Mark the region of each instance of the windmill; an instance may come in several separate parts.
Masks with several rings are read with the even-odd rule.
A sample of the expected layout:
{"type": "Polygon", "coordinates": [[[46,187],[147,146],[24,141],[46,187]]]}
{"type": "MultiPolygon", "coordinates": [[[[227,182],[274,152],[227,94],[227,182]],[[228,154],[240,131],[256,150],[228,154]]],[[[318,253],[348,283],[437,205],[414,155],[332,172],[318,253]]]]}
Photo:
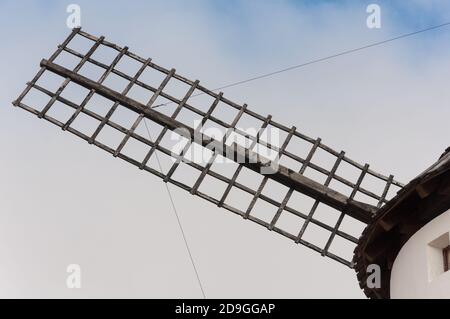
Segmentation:
{"type": "MultiPolygon", "coordinates": [[[[330,259],[360,272],[353,258],[353,249],[357,246],[360,234],[351,234],[341,228],[346,219],[370,226],[395,193],[405,187],[391,175],[380,174],[365,164],[356,163],[342,151],[336,151],[317,139],[306,136],[293,127],[289,127],[277,122],[270,116],[259,115],[245,105],[239,105],[225,97],[223,93],[210,90],[202,86],[199,81],[193,81],[180,75],[173,69],[167,69],[133,53],[126,47],[122,47],[76,28],[49,58],[41,61],[41,68],[13,104],[47,121],[105,151],[188,192],[307,247],[330,259]],[[287,190],[279,199],[264,191],[271,182],[281,185],[287,190]],[[169,134],[179,135],[183,145],[176,151],[163,144],[169,134]],[[243,208],[229,201],[232,192],[246,195],[248,201],[243,208]],[[244,116],[257,124],[257,132],[249,133],[239,126],[244,116]],[[259,202],[269,205],[274,213],[266,219],[257,216],[259,202]],[[327,214],[330,209],[337,213],[336,219],[331,225],[317,217],[322,210],[327,214]],[[317,230],[327,233],[326,239],[320,243],[308,239],[306,234],[317,230]],[[176,96],[166,91],[170,83],[177,83],[186,88],[183,95],[176,96]],[[215,169],[220,161],[235,164],[232,174],[225,174],[215,169]],[[134,116],[132,123],[125,124],[115,120],[115,114],[125,111],[134,116]],[[276,144],[263,134],[271,128],[278,131],[284,139],[276,144]],[[170,161],[170,167],[163,172],[154,164],[155,155],[170,161]],[[258,177],[257,185],[248,185],[239,178],[248,171],[258,177]],[[106,130],[112,130],[121,137],[113,143],[100,138],[106,130]],[[139,156],[128,155],[125,151],[132,142],[145,151],[139,156]],[[293,200],[297,195],[312,201],[310,207],[300,209],[293,200]],[[178,177],[183,170],[196,171],[195,178],[188,183],[178,177]],[[224,128],[225,133],[219,138],[213,134],[207,134],[205,128],[207,126],[224,128]],[[327,167],[316,162],[316,156],[320,151],[332,159],[327,167]],[[70,44],[80,38],[88,44],[83,52],[73,49],[70,44]],[[207,159],[199,161],[192,157],[195,147],[207,152],[207,159]],[[106,49],[114,53],[108,63],[98,58],[98,52],[106,49]],[[223,185],[221,194],[210,194],[204,185],[223,185]],[[136,66],[132,75],[129,68],[118,68],[123,60],[132,61],[136,66]],[[298,229],[281,221],[288,216],[300,221],[298,229]],[[350,177],[339,172],[342,166],[349,166],[355,173],[350,177]],[[197,105],[199,95],[211,100],[207,107],[197,105]],[[351,254],[340,255],[339,245],[352,247],[351,254]],[[105,101],[110,106],[102,112],[94,106],[105,101]],[[130,95],[135,88],[143,92],[139,97],[130,95]],[[157,135],[145,134],[147,122],[150,130],[156,131],[157,135]],[[77,99],[64,94],[70,87],[77,99]],[[219,114],[234,114],[229,121],[219,114]],[[289,147],[301,143],[301,156],[300,149],[289,147]],[[151,79],[145,77],[145,72],[151,72],[151,79]],[[375,191],[369,187],[375,184],[379,185],[375,191]],[[82,120],[89,120],[90,125],[85,125],[82,120]],[[338,190],[338,184],[348,191],[338,190]],[[217,112],[221,107],[228,111],[217,112]],[[170,103],[174,109],[165,108],[170,103]],[[307,171],[317,174],[308,176],[307,171]]],[[[361,286],[369,297],[384,297],[365,286],[364,281],[360,278],[361,286]]]]}

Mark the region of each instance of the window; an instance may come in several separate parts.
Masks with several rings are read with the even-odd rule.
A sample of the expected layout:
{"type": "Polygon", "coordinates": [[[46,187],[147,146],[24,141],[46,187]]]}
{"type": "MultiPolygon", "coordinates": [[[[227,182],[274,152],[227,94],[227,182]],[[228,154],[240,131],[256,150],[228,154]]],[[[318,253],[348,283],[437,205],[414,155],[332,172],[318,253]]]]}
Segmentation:
{"type": "Polygon", "coordinates": [[[447,247],[443,249],[443,254],[444,268],[444,272],[449,271],[450,259],[450,246],[447,246],[447,247]]]}
{"type": "Polygon", "coordinates": [[[450,271],[450,232],[448,232],[443,234],[428,244],[427,251],[428,277],[429,282],[430,282],[437,278],[442,274],[450,271]]]}

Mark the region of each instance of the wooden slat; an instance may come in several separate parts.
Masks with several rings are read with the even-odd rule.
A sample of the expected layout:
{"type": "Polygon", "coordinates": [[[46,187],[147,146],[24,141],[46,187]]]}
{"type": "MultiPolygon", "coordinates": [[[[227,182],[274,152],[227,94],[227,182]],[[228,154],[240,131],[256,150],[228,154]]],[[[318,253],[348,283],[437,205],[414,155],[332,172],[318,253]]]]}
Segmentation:
{"type": "MultiPolygon", "coordinates": [[[[177,121],[163,114],[146,107],[140,103],[115,91],[101,85],[81,75],[53,63],[43,60],[41,62],[42,66],[46,66],[49,70],[65,77],[68,77],[75,82],[89,89],[95,89],[97,93],[107,98],[120,103],[131,110],[138,113],[144,113],[144,116],[161,125],[166,126],[172,130],[176,130],[181,129],[188,133],[193,141],[209,149],[233,160],[236,158],[244,158],[246,162],[242,164],[257,172],[267,164],[267,160],[249,150],[238,145],[228,146],[224,146],[221,142],[204,135],[200,132],[196,132],[193,128],[177,121]]],[[[330,206],[339,210],[345,210],[353,217],[366,223],[370,221],[374,212],[376,211],[376,207],[353,200],[349,200],[346,196],[308,178],[287,168],[280,165],[277,171],[269,176],[276,181],[295,189],[309,196],[319,199],[330,206]]]]}
{"type": "MultiPolygon", "coordinates": [[[[171,177],[182,161],[185,154],[192,145],[192,141],[188,141],[184,147],[179,155],[178,159],[173,164],[169,170],[164,181],[164,182],[168,182],[168,181],[171,177]]],[[[202,126],[207,119],[204,117],[201,121],[201,122],[194,130],[194,136],[196,132],[199,132],[202,126]]],[[[191,95],[199,83],[197,82],[191,87],[192,90],[187,94],[191,95]]]]}
{"type": "MultiPolygon", "coordinates": [[[[119,105],[119,102],[116,101],[110,109],[103,120],[102,120],[100,124],[89,140],[89,144],[92,144],[105,125],[110,119],[119,105]]],[[[122,95],[126,95],[131,89],[132,87],[151,61],[151,59],[147,59],[142,65],[135,75],[127,85],[125,89],[122,91],[122,95]]]]}
{"type": "MultiPolygon", "coordinates": [[[[291,187],[288,191],[283,200],[281,205],[278,209],[270,224],[269,228],[271,231],[278,220],[281,215],[294,191],[294,188],[291,187]]],[[[299,171],[299,174],[303,174],[306,169],[308,166],[314,154],[322,141],[319,137],[315,142],[308,155],[301,167],[299,171]]]]}
{"type": "MultiPolygon", "coordinates": [[[[311,223],[331,232],[333,237],[337,235],[355,244],[358,239],[338,229],[344,217],[338,220],[334,228],[314,218],[314,213],[319,202],[328,205],[365,223],[369,223],[377,208],[360,202],[334,191],[328,187],[332,178],[352,188],[357,186],[343,177],[336,174],[336,168],[329,170],[310,162],[310,158],[303,159],[266,141],[261,141],[258,136],[248,136],[251,142],[260,144],[278,153],[279,157],[286,155],[303,166],[303,172],[294,172],[281,165],[272,175],[265,175],[260,169],[271,163],[251,149],[237,145],[224,145],[232,131],[245,137],[247,133],[235,127],[239,119],[235,119],[231,125],[213,115],[214,105],[206,112],[194,107],[191,103],[180,101],[159,88],[155,88],[138,79],[139,75],[134,78],[127,74],[69,48],[64,43],[57,49],[61,52],[65,51],[106,70],[105,74],[111,73],[129,81],[128,91],[133,84],[153,92],[153,100],[160,96],[178,105],[175,113],[171,118],[159,112],[152,112],[151,108],[125,96],[129,91],[116,92],[103,86],[101,79],[97,85],[88,79],[55,64],[44,60],[40,70],[49,70],[90,90],[87,98],[79,106],[56,94],[36,85],[33,81],[29,83],[26,90],[33,87],[49,96],[53,100],[59,101],[76,110],[75,114],[65,124],[45,114],[42,118],[58,126],[100,148],[126,161],[200,197],[295,241],[332,259],[351,267],[352,263],[328,251],[332,237],[324,249],[276,226],[279,214],[285,211],[305,220],[304,227],[311,223]],[[174,154],[160,144],[163,136],[169,130],[175,131],[179,129],[185,130],[192,135],[189,142],[196,143],[214,152],[205,167],[201,165],[184,158],[184,154],[192,143],[188,143],[180,154],[174,154]],[[233,186],[251,195],[253,199],[248,209],[244,212],[202,192],[199,188],[206,175],[210,176],[226,183],[229,191],[233,186]],[[189,166],[200,171],[200,175],[192,187],[171,178],[178,164],[172,166],[167,176],[146,165],[155,149],[174,158],[179,164],[182,159],[189,166]],[[262,194],[263,188],[270,178],[286,186],[316,199],[315,204],[307,215],[288,205],[288,201],[279,203],[269,195],[262,194]],[[136,133],[137,124],[133,124],[131,130],[111,121],[111,116],[120,104],[138,114],[138,123],[145,119],[149,119],[153,122],[162,125],[163,129],[155,142],[136,133]],[[125,146],[129,136],[151,147],[142,163],[119,152],[125,146]],[[244,159],[231,179],[211,170],[213,164],[218,155],[234,160],[244,159]],[[95,140],[105,124],[126,135],[118,149],[114,149],[95,140]],[[69,126],[80,112],[102,122],[91,137],[69,126]],[[257,198],[285,210],[279,210],[270,223],[251,215],[252,208],[257,198]],[[99,115],[84,107],[94,92],[113,101],[113,106],[105,117],[99,115]],[[263,183],[255,190],[237,181],[238,175],[243,166],[264,175],[263,183]],[[203,135],[199,130],[208,119],[227,130],[225,136],[218,141],[203,135]],[[182,107],[202,117],[201,126],[192,129],[175,118],[182,107]],[[306,166],[328,176],[324,186],[302,175],[306,166]]],[[[147,66],[169,77],[171,70],[161,67],[130,52],[126,49],[105,40],[78,30],[80,35],[113,49],[145,65],[142,70],[147,66]]],[[[235,103],[224,97],[222,93],[217,93],[198,85],[199,91],[214,98],[214,104],[221,102],[239,110],[239,117],[245,114],[258,120],[265,121],[265,117],[235,103]]],[[[358,191],[377,200],[379,206],[386,202],[386,195],[391,185],[400,186],[399,182],[395,181],[392,176],[386,177],[367,168],[366,173],[387,182],[382,195],[376,194],[358,185],[358,191]]],[[[319,142],[318,147],[336,157],[336,162],[344,161],[360,170],[363,166],[319,142]]],[[[292,134],[312,145],[317,141],[299,132],[292,134]]],[[[38,116],[40,112],[18,101],[14,104],[38,116]]],[[[174,73],[173,78],[191,86],[195,82],[174,73]]],[[[285,132],[289,132],[289,128],[270,119],[270,125],[285,132]]],[[[227,191],[222,198],[226,199],[227,191]]]]}
{"type": "MultiPolygon", "coordinates": [[[[173,156],[170,150],[166,149],[135,133],[133,133],[132,137],[149,146],[152,147],[156,146],[159,151],[169,156],[173,156]]],[[[235,182],[233,186],[251,195],[253,195],[257,192],[239,182],[235,182]]],[[[88,109],[83,109],[82,112],[88,116],[98,121],[103,121],[103,117],[88,109]]],[[[220,174],[213,171],[208,171],[208,174],[222,182],[229,183],[230,179],[220,174]]],[[[125,134],[129,130],[109,120],[105,123],[115,129],[125,134]]],[[[357,239],[341,231],[337,231],[337,235],[354,243],[357,243],[357,239]]],[[[78,107],[76,104],[59,96],[57,100],[76,110],[78,107]]],[[[270,204],[278,207],[281,204],[271,198],[261,194],[260,198],[270,204]]],[[[291,213],[304,219],[307,217],[302,213],[286,205],[286,211],[291,213]]],[[[331,232],[333,228],[317,220],[311,219],[311,222],[331,232]]],[[[37,116],[39,112],[21,103],[20,103],[19,107],[37,116]]],[[[164,179],[165,176],[158,171],[146,166],[144,169],[164,179]]],[[[54,93],[47,90],[35,84],[33,87],[51,97],[54,93]]],[[[186,162],[186,164],[198,170],[202,170],[204,168],[194,162],[186,162]]],[[[103,144],[96,142],[93,144],[112,154],[113,150],[109,148],[100,146],[103,144]]],[[[45,119],[58,126],[62,126],[59,122],[46,115],[45,119]]],[[[119,154],[118,158],[124,159],[134,165],[134,162],[127,158],[125,155],[119,154]]],[[[84,135],[80,133],[75,134],[83,138],[84,135]]],[[[227,204],[222,206],[227,209],[227,204]]],[[[73,133],[74,129],[69,132],[73,133]]],[[[241,217],[244,213],[240,213],[241,217]]],[[[245,108],[246,104],[242,107],[245,108]]]]}
{"type": "MultiPolygon", "coordinates": [[[[170,118],[175,119],[176,117],[181,111],[188,100],[192,95],[198,85],[199,81],[195,81],[192,85],[184,97],[180,102],[170,118]]],[[[168,126],[164,126],[163,130],[160,133],[155,141],[155,146],[150,149],[143,160],[140,165],[140,169],[144,169],[144,168],[152,155],[156,149],[156,145],[157,147],[168,130],[168,126]]]]}
{"type": "MultiPolygon", "coordinates": [[[[19,104],[25,96],[29,92],[31,88],[39,79],[45,71],[46,69],[43,65],[38,72],[34,77],[29,83],[24,90],[19,96],[12,104],[17,107],[19,104]]],[[[51,56],[48,60],[48,61],[53,62],[66,47],[71,40],[79,33],[81,28],[74,28],[68,37],[64,40],[62,44],[58,46],[58,48],[51,56]]]]}
{"type": "MultiPolygon", "coordinates": [[[[81,111],[87,104],[95,93],[95,90],[92,89],[76,110],[75,112],[64,125],[61,129],[65,130],[72,124],[81,112],[81,111]]],[[[115,58],[112,62],[108,69],[105,71],[97,82],[102,84],[107,77],[111,72],[112,70],[117,64],[124,55],[128,49],[128,47],[124,47],[115,58]]]]}
{"type": "MultiPolygon", "coordinates": [[[[65,80],[63,83],[58,89],[55,94],[52,98],[43,109],[37,117],[42,118],[54,103],[56,101],[56,97],[60,95],[70,82],[72,80],[68,77],[67,76],[65,80]]],[[[87,60],[95,51],[100,45],[104,39],[104,37],[103,36],[98,39],[86,54],[81,60],[75,67],[72,72],[78,72],[81,68],[87,61],[87,60]]]]}
{"type": "MultiPolygon", "coordinates": [[[[266,184],[269,179],[270,178],[266,175],[263,179],[256,193],[253,197],[251,202],[244,216],[246,220],[249,216],[257,200],[261,194],[266,184]]],[[[281,147],[277,156],[277,161],[283,154],[283,152],[286,148],[292,137],[295,132],[296,128],[292,127],[281,147]]],[[[272,229],[273,229],[272,224],[268,227],[272,229]]]]}
{"type": "MultiPolygon", "coordinates": [[[[336,234],[336,233],[340,226],[346,214],[346,210],[342,210],[342,211],[334,228],[334,229],[329,238],[322,253],[322,255],[326,255],[333,240],[336,234]]],[[[365,165],[362,170],[357,182],[349,197],[349,201],[353,199],[357,193],[360,186],[369,168],[369,164],[365,164],[365,165]]]]}
{"type": "MultiPolygon", "coordinates": [[[[242,165],[239,165],[234,173],[230,182],[227,186],[227,187],[220,201],[219,202],[218,206],[221,207],[225,201],[235,182],[243,167],[242,165]]],[[[262,125],[257,134],[256,139],[257,140],[253,140],[251,145],[250,145],[248,149],[252,150],[259,140],[259,137],[266,128],[268,125],[272,117],[269,115],[265,120],[262,125]]]]}
{"type": "MultiPolygon", "coordinates": [[[[205,167],[202,171],[200,175],[194,185],[191,191],[192,195],[196,193],[201,183],[207,174],[214,162],[218,155],[217,153],[214,153],[205,167]]],[[[222,140],[222,143],[225,144],[228,138],[231,134],[233,132],[233,128],[235,127],[247,108],[247,104],[244,104],[236,116],[231,124],[231,127],[227,129],[227,131],[222,140]]]]}
{"type": "Polygon", "coordinates": [[[377,206],[379,208],[383,205],[383,201],[384,202],[390,187],[392,184],[394,177],[393,175],[390,175],[387,182],[386,183],[385,187],[378,203],[377,206]]]}
{"type": "MultiPolygon", "coordinates": [[[[296,243],[299,243],[304,234],[304,233],[316,210],[320,202],[319,200],[315,200],[315,201],[309,213],[307,218],[306,218],[298,235],[297,234],[296,243]]],[[[329,186],[329,185],[333,178],[342,160],[345,155],[345,151],[341,151],[334,164],[332,169],[327,177],[327,178],[324,184],[325,186],[329,186]]]]}
{"type": "MultiPolygon", "coordinates": [[[[144,113],[140,113],[138,117],[135,121],[132,126],[124,137],[119,145],[115,151],[114,154],[115,158],[119,154],[129,139],[132,133],[133,133],[144,118],[144,113]]],[[[152,96],[148,103],[146,104],[146,108],[152,108],[152,106],[167,84],[175,73],[175,69],[172,69],[171,71],[165,78],[162,82],[157,90],[152,96]]]]}

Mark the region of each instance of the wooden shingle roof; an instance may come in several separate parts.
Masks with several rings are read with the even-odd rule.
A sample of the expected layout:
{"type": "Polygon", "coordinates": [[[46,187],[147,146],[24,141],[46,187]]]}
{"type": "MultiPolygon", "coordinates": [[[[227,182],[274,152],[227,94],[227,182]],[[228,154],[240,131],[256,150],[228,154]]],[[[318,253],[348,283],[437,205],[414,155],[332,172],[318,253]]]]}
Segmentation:
{"type": "Polygon", "coordinates": [[[372,223],[367,226],[359,240],[355,252],[353,261],[360,286],[369,298],[390,298],[390,275],[394,261],[400,250],[410,237],[426,224],[433,219],[450,208],[450,146],[441,156],[439,160],[410,182],[398,192],[396,196],[391,200],[380,210],[372,223]],[[381,268],[381,288],[367,288],[367,267],[371,264],[378,264],[381,268]]]}

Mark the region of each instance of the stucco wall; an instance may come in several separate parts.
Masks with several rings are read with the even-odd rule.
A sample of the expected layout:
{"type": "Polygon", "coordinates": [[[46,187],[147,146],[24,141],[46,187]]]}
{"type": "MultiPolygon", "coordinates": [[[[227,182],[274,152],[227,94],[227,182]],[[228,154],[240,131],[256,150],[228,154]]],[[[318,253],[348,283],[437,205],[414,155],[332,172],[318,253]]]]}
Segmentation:
{"type": "Polygon", "coordinates": [[[450,298],[450,271],[443,272],[443,258],[441,248],[449,243],[450,223],[450,209],[430,222],[411,237],[401,250],[394,263],[391,275],[391,298],[450,298]]]}

